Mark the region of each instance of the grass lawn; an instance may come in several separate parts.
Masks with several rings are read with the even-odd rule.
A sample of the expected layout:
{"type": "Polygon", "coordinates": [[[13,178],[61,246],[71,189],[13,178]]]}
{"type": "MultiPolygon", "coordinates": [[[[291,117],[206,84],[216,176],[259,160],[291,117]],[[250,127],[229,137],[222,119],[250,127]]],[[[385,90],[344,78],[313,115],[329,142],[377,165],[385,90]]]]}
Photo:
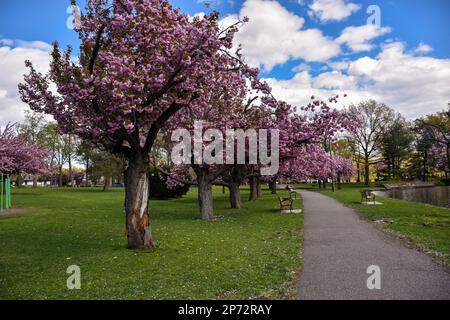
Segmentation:
{"type": "MultiPolygon", "coordinates": [[[[151,252],[126,249],[123,207],[124,196],[123,189],[113,189],[108,192],[102,192],[98,189],[13,189],[13,207],[29,208],[28,212],[12,216],[0,217],[0,299],[213,299],[270,298],[275,299],[294,298],[302,243],[303,216],[299,214],[280,215],[277,198],[264,189],[262,199],[252,203],[246,202],[241,210],[229,210],[228,193],[223,195],[220,188],[215,189],[215,213],[226,217],[217,223],[198,220],[197,193],[193,187],[183,199],[150,202],[154,236],[159,246],[151,252]],[[81,290],[68,290],[66,286],[67,275],[66,270],[69,265],[78,265],[81,269],[81,290]]],[[[248,190],[242,190],[243,199],[248,198],[248,190]]],[[[297,208],[302,206],[297,199],[297,208]]]]}
{"type": "MultiPolygon", "coordinates": [[[[347,206],[355,209],[361,213],[362,217],[370,221],[374,221],[384,219],[394,221],[390,224],[375,224],[379,227],[387,231],[393,232],[414,246],[438,258],[448,264],[450,264],[450,209],[433,206],[425,204],[406,201],[377,196],[377,201],[384,204],[379,206],[365,205],[361,205],[361,197],[359,190],[366,187],[356,184],[345,184],[342,190],[337,190],[334,194],[331,190],[331,185],[327,186],[327,190],[320,189],[320,192],[334,198],[347,206]]],[[[301,186],[303,188],[312,188],[309,186],[301,186]]],[[[319,191],[319,189],[313,189],[312,190],[319,191]]]]}

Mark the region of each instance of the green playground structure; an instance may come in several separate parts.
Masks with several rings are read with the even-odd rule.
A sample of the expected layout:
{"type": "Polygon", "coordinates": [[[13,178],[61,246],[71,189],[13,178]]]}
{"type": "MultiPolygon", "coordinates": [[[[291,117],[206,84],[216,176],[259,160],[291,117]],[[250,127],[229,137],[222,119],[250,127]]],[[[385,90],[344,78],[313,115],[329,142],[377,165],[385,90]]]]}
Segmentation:
{"type": "Polygon", "coordinates": [[[8,174],[6,174],[0,173],[0,211],[5,209],[9,209],[11,206],[11,187],[10,178],[8,174]]]}

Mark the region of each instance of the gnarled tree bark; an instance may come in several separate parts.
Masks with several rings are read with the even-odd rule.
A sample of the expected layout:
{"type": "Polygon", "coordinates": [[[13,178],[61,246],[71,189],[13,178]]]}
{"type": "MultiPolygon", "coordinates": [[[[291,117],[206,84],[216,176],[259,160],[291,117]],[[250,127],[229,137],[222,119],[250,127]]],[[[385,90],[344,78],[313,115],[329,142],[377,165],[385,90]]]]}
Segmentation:
{"type": "Polygon", "coordinates": [[[257,178],[256,176],[251,176],[249,179],[250,190],[249,201],[256,201],[258,197],[258,193],[257,178]]]}
{"type": "Polygon", "coordinates": [[[262,194],[261,186],[261,182],[259,178],[257,176],[256,181],[256,186],[257,198],[260,198],[262,194]]]}
{"type": "Polygon", "coordinates": [[[229,182],[230,200],[230,204],[231,208],[233,208],[238,209],[242,207],[241,194],[240,196],[239,182],[233,181],[233,180],[229,182]]]}
{"type": "Polygon", "coordinates": [[[214,177],[207,166],[193,165],[192,167],[195,172],[197,177],[198,191],[198,199],[200,210],[200,215],[203,220],[215,220],[213,205],[212,184],[214,177]]]}
{"type": "Polygon", "coordinates": [[[277,180],[278,179],[274,178],[270,180],[268,184],[272,194],[277,194],[277,180]]]}
{"type": "Polygon", "coordinates": [[[125,202],[126,224],[128,243],[128,247],[134,249],[138,248],[151,249],[156,245],[153,239],[149,219],[149,208],[148,204],[149,194],[149,182],[148,171],[149,161],[148,156],[145,156],[140,153],[137,153],[130,156],[128,160],[128,165],[125,176],[125,202]]]}

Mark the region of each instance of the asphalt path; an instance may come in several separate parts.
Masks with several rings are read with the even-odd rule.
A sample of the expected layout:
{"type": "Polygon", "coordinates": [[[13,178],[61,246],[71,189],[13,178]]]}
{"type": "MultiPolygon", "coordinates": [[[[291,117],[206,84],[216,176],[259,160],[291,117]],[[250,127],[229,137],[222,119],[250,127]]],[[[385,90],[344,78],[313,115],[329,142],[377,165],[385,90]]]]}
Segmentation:
{"type": "Polygon", "coordinates": [[[304,248],[302,262],[302,268],[297,298],[301,300],[310,300],[323,299],[328,300],[345,299],[369,300],[376,299],[427,299],[450,299],[450,274],[448,268],[436,262],[429,256],[416,250],[405,247],[400,240],[377,229],[372,225],[360,219],[356,211],[343,205],[335,200],[319,193],[303,190],[296,190],[302,195],[304,203],[304,248]],[[368,289],[367,282],[370,276],[369,286],[373,288],[379,283],[381,288],[368,289]],[[374,269],[367,270],[371,266],[379,267],[379,273],[374,269]]]}

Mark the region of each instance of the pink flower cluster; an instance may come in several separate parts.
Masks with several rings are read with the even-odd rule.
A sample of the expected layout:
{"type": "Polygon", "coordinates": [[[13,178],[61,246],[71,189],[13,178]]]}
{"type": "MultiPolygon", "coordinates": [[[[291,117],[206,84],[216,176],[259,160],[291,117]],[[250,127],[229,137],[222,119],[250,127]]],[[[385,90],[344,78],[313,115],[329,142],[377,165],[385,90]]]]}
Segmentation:
{"type": "Polygon", "coordinates": [[[246,65],[239,49],[231,54],[233,37],[245,19],[224,30],[219,29],[217,12],[201,18],[197,17],[192,19],[171,6],[168,0],[89,0],[77,31],[82,42],[78,62],[72,61],[72,47],[61,53],[58,43],[54,44],[50,72],[44,76],[34,69],[31,62],[27,62],[30,72],[19,86],[21,98],[35,111],[51,114],[57,121],[62,133],[74,133],[83,138],[102,145],[111,152],[125,154],[129,159],[148,154],[160,129],[169,132],[173,129],[182,127],[191,130],[194,121],[203,120],[207,126],[224,131],[229,128],[278,129],[280,133],[280,151],[282,174],[296,176],[319,175],[328,170],[328,176],[340,167],[345,175],[350,170],[340,161],[326,169],[327,158],[322,144],[343,130],[351,130],[357,123],[346,113],[332,108],[328,105],[337,102],[337,95],[324,102],[313,97],[308,105],[299,109],[274,98],[268,85],[258,79],[259,70],[246,65]],[[50,90],[50,83],[56,84],[57,93],[50,90]]]}
{"type": "Polygon", "coordinates": [[[7,125],[3,131],[0,130],[0,172],[9,174],[21,172],[31,174],[43,174],[48,172],[48,169],[46,161],[46,150],[28,142],[16,133],[12,125],[7,125]]]}
{"type": "MultiPolygon", "coordinates": [[[[80,49],[79,63],[73,62],[71,46],[62,54],[57,43],[54,44],[50,72],[45,75],[38,73],[28,61],[30,72],[25,78],[25,83],[18,85],[22,99],[35,111],[51,114],[56,120],[62,133],[74,133],[83,138],[101,144],[111,151],[121,153],[129,146],[130,152],[147,152],[154,140],[154,131],[160,129],[167,119],[180,110],[188,107],[192,110],[206,107],[214,83],[223,79],[210,76],[239,66],[238,60],[232,61],[224,51],[232,45],[233,34],[238,30],[233,28],[220,32],[217,23],[217,13],[191,20],[187,14],[182,14],[165,0],[130,0],[112,1],[90,0],[82,17],[80,27],[76,30],[82,42],[80,49]],[[50,83],[56,84],[57,94],[49,90],[50,83]]],[[[231,84],[242,79],[225,79],[231,84]]]]}

